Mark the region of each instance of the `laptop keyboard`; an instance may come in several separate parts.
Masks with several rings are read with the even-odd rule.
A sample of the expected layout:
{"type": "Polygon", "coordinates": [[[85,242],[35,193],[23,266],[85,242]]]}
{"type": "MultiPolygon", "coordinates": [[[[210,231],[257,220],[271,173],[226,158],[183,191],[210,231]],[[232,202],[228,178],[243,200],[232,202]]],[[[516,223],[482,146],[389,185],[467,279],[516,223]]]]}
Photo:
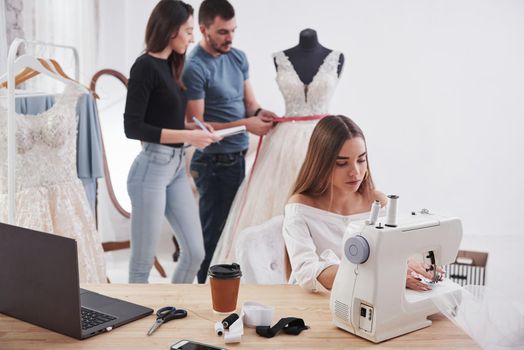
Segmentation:
{"type": "Polygon", "coordinates": [[[82,330],[86,330],[112,320],[116,320],[116,317],[101,313],[87,308],[81,307],[82,330]]]}

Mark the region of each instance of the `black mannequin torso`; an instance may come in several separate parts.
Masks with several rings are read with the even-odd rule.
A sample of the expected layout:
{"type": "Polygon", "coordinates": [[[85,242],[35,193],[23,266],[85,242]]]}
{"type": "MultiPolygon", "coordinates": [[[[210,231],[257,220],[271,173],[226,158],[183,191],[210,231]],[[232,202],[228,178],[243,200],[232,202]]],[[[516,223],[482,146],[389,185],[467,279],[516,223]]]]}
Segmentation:
{"type": "MultiPolygon", "coordinates": [[[[285,50],[284,53],[287,56],[293,67],[303,84],[307,85],[311,83],[314,77],[327,56],[333,51],[322,46],[318,41],[316,31],[308,28],[301,31],[298,45],[292,48],[285,50]]],[[[339,58],[339,63],[337,71],[339,77],[344,63],[344,57],[342,53],[339,58]]],[[[277,64],[275,59],[275,65],[278,70],[277,64]]]]}

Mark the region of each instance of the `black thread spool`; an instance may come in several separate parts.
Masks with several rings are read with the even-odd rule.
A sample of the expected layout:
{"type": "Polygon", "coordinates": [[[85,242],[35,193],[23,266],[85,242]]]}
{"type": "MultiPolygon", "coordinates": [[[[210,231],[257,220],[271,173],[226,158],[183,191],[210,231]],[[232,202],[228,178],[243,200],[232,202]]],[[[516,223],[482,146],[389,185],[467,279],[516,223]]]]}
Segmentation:
{"type": "Polygon", "coordinates": [[[232,313],[224,319],[222,320],[222,324],[224,328],[225,329],[229,329],[229,326],[239,319],[239,315],[236,313],[232,313]]]}

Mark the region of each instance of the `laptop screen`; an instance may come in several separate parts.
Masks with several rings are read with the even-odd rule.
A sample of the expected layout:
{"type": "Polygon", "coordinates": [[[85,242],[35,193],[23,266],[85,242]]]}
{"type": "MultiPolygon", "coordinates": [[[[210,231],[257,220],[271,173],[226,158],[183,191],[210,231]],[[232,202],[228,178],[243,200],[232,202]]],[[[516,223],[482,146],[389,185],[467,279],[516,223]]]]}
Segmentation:
{"type": "Polygon", "coordinates": [[[0,280],[2,284],[0,291],[0,312],[19,319],[51,330],[77,338],[81,336],[79,283],[77,249],[75,240],[51,234],[0,223],[0,280]]]}

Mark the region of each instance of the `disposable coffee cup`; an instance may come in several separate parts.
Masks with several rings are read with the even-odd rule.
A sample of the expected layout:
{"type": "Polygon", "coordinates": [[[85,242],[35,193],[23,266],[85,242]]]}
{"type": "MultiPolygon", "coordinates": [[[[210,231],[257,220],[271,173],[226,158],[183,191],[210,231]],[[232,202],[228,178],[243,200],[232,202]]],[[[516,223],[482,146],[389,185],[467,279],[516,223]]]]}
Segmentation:
{"type": "Polygon", "coordinates": [[[237,301],[241,275],[240,265],[234,263],[230,264],[224,264],[214,265],[209,268],[208,272],[210,284],[212,300],[213,310],[219,313],[230,313],[236,310],[237,301]]]}

